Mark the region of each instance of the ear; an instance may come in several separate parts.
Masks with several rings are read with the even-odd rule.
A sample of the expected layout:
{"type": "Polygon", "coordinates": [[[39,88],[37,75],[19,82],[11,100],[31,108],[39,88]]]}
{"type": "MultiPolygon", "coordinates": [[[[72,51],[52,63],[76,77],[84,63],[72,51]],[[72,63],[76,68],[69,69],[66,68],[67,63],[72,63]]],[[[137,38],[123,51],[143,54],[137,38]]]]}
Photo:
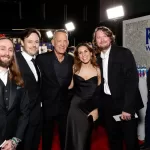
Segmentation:
{"type": "Polygon", "coordinates": [[[21,44],[24,48],[24,43],[21,39],[21,44]]]}
{"type": "Polygon", "coordinates": [[[54,47],[54,39],[52,39],[51,42],[54,47]]]}

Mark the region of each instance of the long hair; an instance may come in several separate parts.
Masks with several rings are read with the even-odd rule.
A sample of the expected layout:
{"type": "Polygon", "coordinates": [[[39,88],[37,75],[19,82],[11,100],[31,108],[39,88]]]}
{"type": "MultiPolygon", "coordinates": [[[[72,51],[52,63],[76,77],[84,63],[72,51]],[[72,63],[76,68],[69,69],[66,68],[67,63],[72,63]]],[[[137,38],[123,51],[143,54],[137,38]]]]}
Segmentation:
{"type": "MultiPolygon", "coordinates": [[[[24,81],[23,80],[20,72],[19,69],[16,58],[15,52],[14,50],[14,54],[11,62],[9,66],[9,79],[14,81],[18,86],[24,87],[24,81]]],[[[4,39],[11,41],[13,45],[13,43],[12,40],[6,37],[2,37],[4,38],[0,38],[0,40],[6,40],[4,39]]]]}
{"type": "Polygon", "coordinates": [[[9,79],[15,81],[15,83],[19,86],[24,87],[24,83],[23,79],[21,75],[21,73],[18,66],[16,58],[15,51],[14,54],[13,59],[9,67],[9,71],[10,69],[9,74],[9,79]]]}
{"type": "Polygon", "coordinates": [[[115,36],[111,30],[107,27],[103,26],[99,26],[101,27],[97,27],[94,32],[93,34],[93,38],[92,43],[96,52],[96,53],[100,53],[100,51],[96,41],[96,33],[97,31],[101,31],[105,33],[107,37],[109,37],[111,40],[111,44],[115,43],[115,36]]]}
{"type": "Polygon", "coordinates": [[[85,46],[92,54],[91,59],[91,65],[92,63],[93,67],[97,67],[98,66],[96,62],[96,58],[95,53],[93,49],[94,48],[92,48],[86,43],[81,43],[77,45],[74,52],[74,73],[75,73],[79,71],[80,71],[82,63],[80,59],[79,60],[79,56],[78,51],[81,46],[85,46]]]}

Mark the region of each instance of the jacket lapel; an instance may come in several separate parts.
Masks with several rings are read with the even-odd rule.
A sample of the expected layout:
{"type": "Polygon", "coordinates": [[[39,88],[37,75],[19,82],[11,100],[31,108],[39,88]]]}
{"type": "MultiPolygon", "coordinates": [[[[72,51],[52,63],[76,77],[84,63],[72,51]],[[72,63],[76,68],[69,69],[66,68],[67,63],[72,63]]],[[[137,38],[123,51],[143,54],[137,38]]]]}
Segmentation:
{"type": "Polygon", "coordinates": [[[36,80],[33,73],[30,68],[25,59],[22,55],[21,52],[17,52],[16,54],[19,67],[19,68],[21,71],[21,72],[23,76],[25,72],[26,73],[31,74],[32,79],[35,80],[36,83],[36,80]]]}
{"type": "Polygon", "coordinates": [[[113,54],[113,49],[111,48],[109,56],[108,65],[108,85],[110,80],[111,82],[111,76],[112,68],[113,54]]]}
{"type": "Polygon", "coordinates": [[[99,65],[101,73],[102,78],[103,76],[103,72],[102,61],[102,57],[101,59],[100,54],[98,54],[97,59],[97,64],[99,65]]]}
{"type": "Polygon", "coordinates": [[[111,91],[111,87],[112,75],[113,71],[116,71],[114,70],[113,69],[113,63],[115,59],[117,52],[117,50],[116,50],[114,45],[112,45],[109,56],[108,65],[108,84],[110,88],[111,91]]]}
{"type": "Polygon", "coordinates": [[[1,107],[5,109],[5,106],[3,98],[3,88],[4,87],[0,86],[0,103],[1,107]]]}
{"type": "Polygon", "coordinates": [[[9,106],[8,110],[10,110],[11,109],[13,105],[15,100],[17,88],[16,90],[17,87],[16,84],[15,84],[11,81],[9,81],[10,94],[9,97],[9,106]]]}
{"type": "Polygon", "coordinates": [[[53,76],[54,80],[55,82],[56,80],[56,83],[60,85],[57,78],[54,66],[54,60],[56,56],[55,57],[54,51],[50,52],[52,53],[52,58],[50,59],[51,61],[50,60],[51,68],[51,72],[53,76]]]}

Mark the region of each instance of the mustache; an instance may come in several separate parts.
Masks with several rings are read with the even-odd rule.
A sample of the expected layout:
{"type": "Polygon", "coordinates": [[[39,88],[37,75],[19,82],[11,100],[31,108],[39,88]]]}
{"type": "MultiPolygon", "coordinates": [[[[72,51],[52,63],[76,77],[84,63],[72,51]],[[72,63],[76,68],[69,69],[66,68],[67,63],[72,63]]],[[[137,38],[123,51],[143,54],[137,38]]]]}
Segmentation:
{"type": "Polygon", "coordinates": [[[4,55],[0,57],[5,57],[10,59],[11,57],[8,55],[4,55]]]}

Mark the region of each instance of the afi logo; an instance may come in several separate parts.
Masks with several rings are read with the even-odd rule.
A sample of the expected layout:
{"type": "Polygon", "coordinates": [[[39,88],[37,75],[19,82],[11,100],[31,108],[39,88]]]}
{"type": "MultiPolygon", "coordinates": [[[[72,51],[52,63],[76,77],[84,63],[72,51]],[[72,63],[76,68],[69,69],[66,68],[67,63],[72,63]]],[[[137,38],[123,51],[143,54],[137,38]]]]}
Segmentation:
{"type": "Polygon", "coordinates": [[[146,28],[146,50],[149,51],[150,51],[150,42],[149,44],[150,38],[150,28],[146,28]]]}

